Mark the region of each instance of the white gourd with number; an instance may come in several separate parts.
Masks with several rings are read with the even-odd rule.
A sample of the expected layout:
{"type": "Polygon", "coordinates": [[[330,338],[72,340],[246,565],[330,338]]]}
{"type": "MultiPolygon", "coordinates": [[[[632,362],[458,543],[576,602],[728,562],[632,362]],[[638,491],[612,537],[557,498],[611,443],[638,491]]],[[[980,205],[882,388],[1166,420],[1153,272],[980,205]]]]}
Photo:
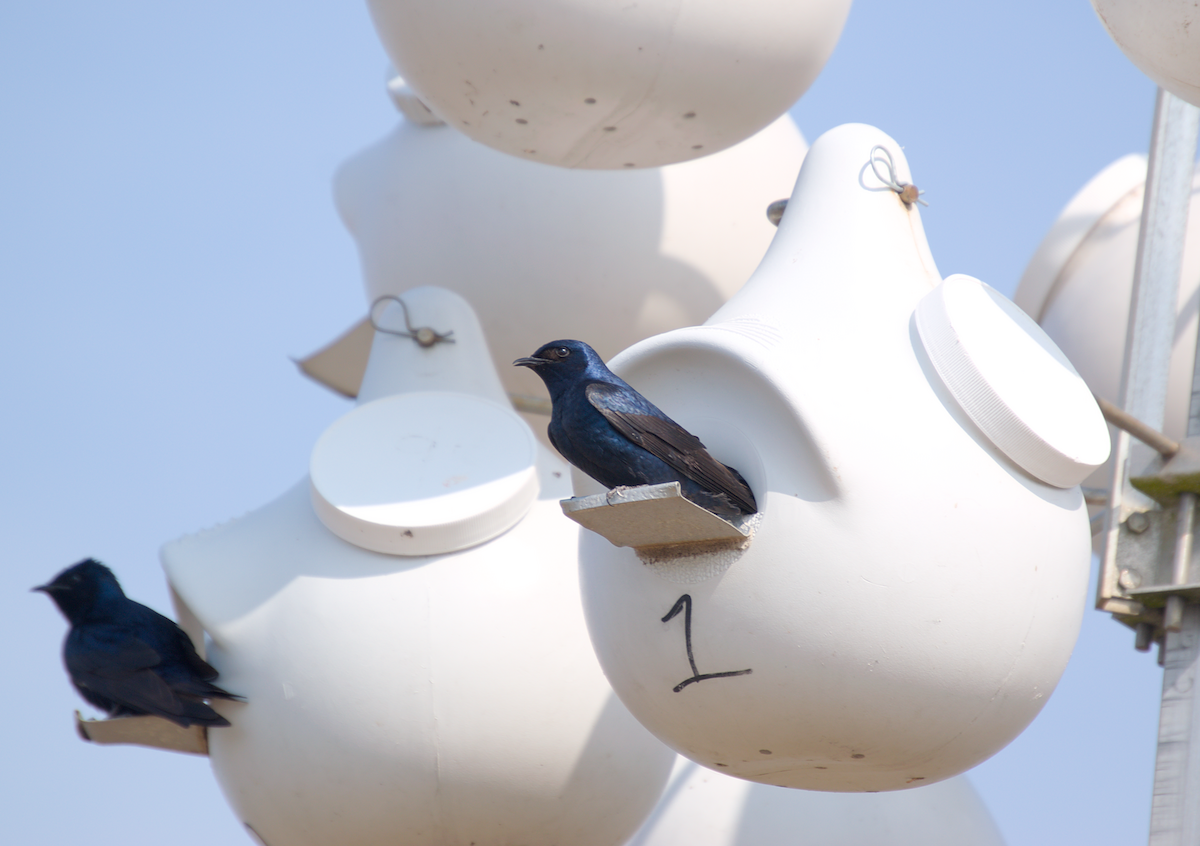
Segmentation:
{"type": "MultiPolygon", "coordinates": [[[[672,558],[615,546],[591,531],[582,533],[580,553],[584,606],[594,646],[611,684],[636,718],[679,753],[721,772],[768,784],[833,791],[893,790],[931,783],[965,771],[1005,746],[1038,714],[1063,672],[1081,624],[1090,556],[1087,511],[1077,483],[1108,456],[1107,429],[1084,384],[1048,338],[1010,302],[969,276],[940,277],[924,238],[919,213],[876,177],[870,163],[880,145],[894,157],[897,183],[912,181],[899,144],[873,127],[846,124],[813,143],[768,256],[744,287],[703,326],[677,330],[641,342],[612,360],[613,369],[746,477],[760,505],[759,525],[747,548],[672,558]]],[[[600,486],[575,472],[576,494],[596,494],[600,486]]]]}

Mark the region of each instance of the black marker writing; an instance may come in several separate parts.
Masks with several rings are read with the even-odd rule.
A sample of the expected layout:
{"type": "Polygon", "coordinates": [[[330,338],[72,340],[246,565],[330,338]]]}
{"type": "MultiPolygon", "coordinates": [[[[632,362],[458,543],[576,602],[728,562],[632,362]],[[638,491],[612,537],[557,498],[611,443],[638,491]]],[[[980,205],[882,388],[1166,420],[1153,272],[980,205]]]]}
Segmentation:
{"type": "Polygon", "coordinates": [[[692,597],[688,594],[684,594],[676,602],[670,611],[660,620],[665,623],[677,616],[682,609],[684,613],[685,641],[687,656],[693,675],[672,688],[674,692],[680,692],[683,688],[692,683],[710,679],[746,675],[752,673],[751,669],[713,673],[700,674],[694,661],[691,633],[692,609],[692,597]]]}

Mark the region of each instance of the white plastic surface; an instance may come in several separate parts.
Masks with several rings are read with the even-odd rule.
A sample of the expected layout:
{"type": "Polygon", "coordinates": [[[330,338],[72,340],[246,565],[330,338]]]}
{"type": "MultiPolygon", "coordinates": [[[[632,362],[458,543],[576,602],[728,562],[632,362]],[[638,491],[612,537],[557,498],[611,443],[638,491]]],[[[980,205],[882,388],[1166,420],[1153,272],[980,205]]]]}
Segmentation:
{"type": "MultiPolygon", "coordinates": [[[[579,528],[563,517],[557,500],[569,494],[566,465],[537,446],[541,496],[515,526],[491,540],[448,555],[418,557],[380,554],[346,542],[328,530],[314,514],[308,478],[249,515],[166,545],[161,556],[184,620],[193,614],[211,638],[207,655],[229,688],[247,697],[247,703],[216,703],[233,725],[209,736],[211,766],[235,814],[273,846],[427,846],[431,843],[615,845],[631,836],[655,805],[675,756],[642,728],[616,699],[597,664],[581,617],[575,556],[579,528]]],[[[455,343],[423,348],[409,339],[378,333],[360,396],[365,408],[394,394],[410,397],[435,389],[493,404],[504,398],[477,321],[465,301],[451,292],[421,287],[403,294],[414,325],[454,332],[455,343]]],[[[399,315],[380,309],[380,322],[389,326],[399,315]]]]}
{"type": "Polygon", "coordinates": [[[1200,106],[1200,8],[1194,0],[1091,0],[1093,7],[1107,31],[1126,56],[1158,85],[1194,105],[1200,106]]]}
{"type": "MultiPolygon", "coordinates": [[[[478,313],[505,391],[545,398],[544,384],[527,369],[507,366],[549,339],[585,338],[606,358],[646,337],[683,326],[701,324],[745,282],[763,256],[776,230],[766,218],[767,205],[790,194],[807,146],[790,117],[785,115],[761,133],[729,150],[701,160],[659,169],[630,172],[582,172],[541,166],[498,153],[446,127],[426,127],[403,121],[390,134],[344,163],[334,182],[339,211],[359,248],[368,302],[383,294],[398,294],[414,284],[441,286],[465,297],[478,313]]],[[[524,418],[544,437],[545,417],[524,418]]]]}
{"type": "Polygon", "coordinates": [[[743,0],[735,4],[690,0],[646,0],[633,4],[581,0],[372,0],[368,4],[381,39],[396,69],[438,116],[473,140],[529,161],[572,168],[617,169],[653,167],[685,161],[720,151],[754,134],[784,113],[812,83],[834,48],[849,10],[851,0],[743,0]]]}
{"type": "Polygon", "coordinates": [[[491,539],[519,522],[537,497],[536,440],[527,425],[510,409],[481,398],[447,392],[418,392],[383,398],[363,405],[334,423],[316,442],[309,467],[314,509],[323,523],[342,539],[377,552],[408,555],[426,555],[456,551],[491,539]]]}
{"type": "MultiPolygon", "coordinates": [[[[912,320],[917,303],[941,281],[924,238],[918,211],[876,180],[867,163],[874,145],[885,145],[896,162],[898,181],[913,181],[898,142],[873,127],[847,124],[824,134],[810,149],[774,244],[751,280],[703,326],[677,330],[640,343],[611,361],[614,370],[705,443],[716,458],[742,471],[763,512],[752,544],[726,567],[714,568],[698,558],[693,574],[646,566],[636,554],[585,532],[580,553],[584,606],[594,647],[614,689],[638,719],[669,746],[705,766],[762,783],[831,791],[893,790],[932,783],[967,770],[1006,745],[1034,718],[1056,685],[1074,645],[1084,608],[1090,555],[1087,513],[1080,490],[1050,486],[1024,471],[991,443],[959,407],[927,359],[912,320]],[[688,611],[664,619],[681,602],[688,611]]],[[[575,473],[576,495],[596,494],[598,486],[575,473]]]]}
{"type": "Polygon", "coordinates": [[[1041,243],[1023,273],[1012,300],[1035,320],[1040,320],[1043,309],[1052,293],[1062,271],[1075,253],[1094,233],[1102,220],[1118,203],[1136,193],[1139,205],[1147,168],[1147,157],[1142,154],[1129,154],[1117,160],[1101,171],[1071,199],[1041,243]]]}
{"type": "Polygon", "coordinates": [[[1091,394],[1071,364],[1040,327],[1008,299],[980,281],[966,275],[952,275],[919,301],[915,311],[916,324],[927,355],[953,397],[976,425],[1008,457],[1036,478],[1064,489],[1078,484],[1108,458],[1110,444],[1106,424],[1091,394]]]}
{"type": "Polygon", "coordinates": [[[917,790],[874,794],[835,794],[782,788],[731,778],[680,758],[659,806],[627,846],[1003,846],[1003,840],[985,805],[964,775],[917,790]]]}
{"type": "MultiPolygon", "coordinates": [[[[1145,156],[1127,156],[1110,165],[1090,180],[1068,204],[1046,236],[1019,283],[1013,300],[1035,319],[1069,359],[1092,391],[1111,401],[1117,401],[1140,222],[1146,166],[1145,156]]],[[[1200,173],[1195,177],[1177,308],[1178,316],[1170,368],[1164,430],[1171,439],[1184,438],[1192,385],[1200,286],[1200,173]]],[[[1084,480],[1087,486],[1108,489],[1111,473],[1107,463],[1084,480]]]]}

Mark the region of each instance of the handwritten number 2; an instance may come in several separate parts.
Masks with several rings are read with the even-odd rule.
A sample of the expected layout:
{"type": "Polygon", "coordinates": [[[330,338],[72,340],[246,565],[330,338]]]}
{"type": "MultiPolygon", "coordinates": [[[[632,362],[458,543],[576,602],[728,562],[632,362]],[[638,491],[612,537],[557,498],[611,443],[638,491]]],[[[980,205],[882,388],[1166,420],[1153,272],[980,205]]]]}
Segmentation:
{"type": "Polygon", "coordinates": [[[684,594],[677,600],[672,608],[661,620],[665,624],[683,611],[684,615],[685,642],[688,661],[692,671],[693,675],[681,682],[672,689],[677,693],[689,684],[715,678],[720,678],[746,675],[753,673],[751,669],[713,673],[699,674],[693,654],[691,631],[692,619],[692,597],[688,594],[684,594]]]}

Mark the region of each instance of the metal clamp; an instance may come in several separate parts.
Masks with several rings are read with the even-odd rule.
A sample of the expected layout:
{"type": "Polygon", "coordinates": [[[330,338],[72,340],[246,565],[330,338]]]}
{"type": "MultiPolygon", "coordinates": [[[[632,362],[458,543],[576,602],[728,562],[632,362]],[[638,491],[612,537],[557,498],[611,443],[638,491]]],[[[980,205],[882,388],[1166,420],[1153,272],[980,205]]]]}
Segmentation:
{"type": "Polygon", "coordinates": [[[1135,648],[1147,650],[1158,627],[1170,632],[1180,631],[1187,601],[1200,601],[1200,583],[1189,582],[1193,555],[1197,497],[1200,493],[1200,436],[1176,442],[1100,397],[1095,397],[1107,421],[1155,450],[1159,455],[1141,474],[1130,478],[1131,486],[1151,498],[1165,510],[1135,511],[1122,523],[1117,553],[1119,572],[1117,585],[1122,594],[1143,606],[1145,611],[1117,615],[1125,622],[1134,625],[1137,631],[1135,648]],[[1169,572],[1163,572],[1162,562],[1171,561],[1169,572]]]}

